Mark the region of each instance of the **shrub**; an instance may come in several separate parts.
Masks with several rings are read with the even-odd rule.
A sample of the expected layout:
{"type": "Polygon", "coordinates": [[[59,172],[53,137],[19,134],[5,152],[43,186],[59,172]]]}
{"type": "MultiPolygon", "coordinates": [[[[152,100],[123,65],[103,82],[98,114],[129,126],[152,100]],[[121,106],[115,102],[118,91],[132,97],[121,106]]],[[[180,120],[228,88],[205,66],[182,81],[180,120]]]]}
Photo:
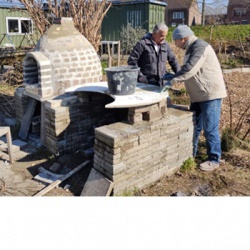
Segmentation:
{"type": "Polygon", "coordinates": [[[233,133],[233,132],[230,128],[226,128],[222,131],[221,146],[222,151],[227,152],[228,152],[234,148],[235,146],[234,138],[233,133]]]}
{"type": "Polygon", "coordinates": [[[131,51],[137,42],[145,35],[147,31],[141,27],[139,26],[133,28],[129,22],[127,25],[128,26],[122,26],[122,29],[120,33],[121,48],[124,55],[126,54],[130,54],[131,51]]]}
{"type": "Polygon", "coordinates": [[[181,172],[186,172],[192,170],[195,166],[196,168],[196,164],[194,159],[190,157],[182,164],[182,165],[180,169],[181,172]]]}

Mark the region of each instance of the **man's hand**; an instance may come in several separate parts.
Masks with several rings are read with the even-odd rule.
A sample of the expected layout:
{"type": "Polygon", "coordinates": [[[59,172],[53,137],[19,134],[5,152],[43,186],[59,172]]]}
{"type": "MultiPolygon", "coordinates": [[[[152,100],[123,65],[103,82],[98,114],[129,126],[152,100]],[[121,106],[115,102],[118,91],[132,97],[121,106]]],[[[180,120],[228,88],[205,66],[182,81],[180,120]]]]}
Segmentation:
{"type": "Polygon", "coordinates": [[[172,85],[170,81],[166,82],[166,83],[163,87],[161,91],[162,92],[164,92],[170,89],[172,85]]]}
{"type": "Polygon", "coordinates": [[[170,73],[166,73],[162,78],[164,80],[170,81],[171,80],[174,78],[174,74],[170,73]]]}
{"type": "Polygon", "coordinates": [[[140,76],[138,80],[139,82],[147,84],[148,82],[147,78],[144,76],[140,76]]]}

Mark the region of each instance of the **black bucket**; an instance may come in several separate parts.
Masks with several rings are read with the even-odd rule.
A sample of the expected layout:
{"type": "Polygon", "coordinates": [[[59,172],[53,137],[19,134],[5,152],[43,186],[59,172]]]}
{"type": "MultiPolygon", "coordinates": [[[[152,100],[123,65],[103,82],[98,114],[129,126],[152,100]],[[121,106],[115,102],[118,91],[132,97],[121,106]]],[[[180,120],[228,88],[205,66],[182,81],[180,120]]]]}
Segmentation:
{"type": "Polygon", "coordinates": [[[110,94],[117,95],[127,95],[134,94],[136,85],[137,84],[137,80],[139,68],[135,66],[119,66],[115,67],[105,68],[107,78],[108,86],[110,93],[110,94]]]}

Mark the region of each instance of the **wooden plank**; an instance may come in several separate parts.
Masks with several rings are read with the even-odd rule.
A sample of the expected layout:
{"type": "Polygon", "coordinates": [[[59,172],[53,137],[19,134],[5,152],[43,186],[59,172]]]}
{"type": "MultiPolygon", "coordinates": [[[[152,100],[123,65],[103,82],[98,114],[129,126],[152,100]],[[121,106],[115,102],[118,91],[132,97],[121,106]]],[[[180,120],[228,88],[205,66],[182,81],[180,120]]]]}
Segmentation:
{"type": "Polygon", "coordinates": [[[121,45],[119,40],[118,43],[118,60],[117,58],[118,61],[117,66],[120,66],[120,55],[121,45]]]}
{"type": "Polygon", "coordinates": [[[9,127],[5,126],[1,126],[0,129],[0,137],[7,134],[9,130],[9,127]]]}
{"type": "Polygon", "coordinates": [[[12,145],[12,139],[11,134],[10,127],[0,127],[0,136],[5,135],[6,135],[7,144],[8,148],[9,159],[11,164],[14,163],[14,159],[12,145]]]}
{"type": "Polygon", "coordinates": [[[113,182],[112,182],[105,177],[98,171],[97,170],[92,168],[87,180],[81,193],[81,196],[110,196],[111,193],[113,188],[113,182]]]}
{"type": "Polygon", "coordinates": [[[52,189],[57,186],[65,180],[67,179],[80,170],[84,167],[88,165],[91,162],[88,160],[81,164],[77,167],[69,172],[65,175],[59,179],[52,183],[48,186],[46,187],[36,194],[33,196],[42,196],[48,192],[52,189]]]}
{"type": "Polygon", "coordinates": [[[45,103],[43,102],[41,102],[41,119],[40,134],[40,139],[41,145],[46,146],[46,133],[45,126],[43,126],[45,123],[45,103]]]}
{"type": "Polygon", "coordinates": [[[112,67],[112,58],[110,46],[110,43],[107,43],[108,55],[108,67],[112,67]]]}
{"type": "Polygon", "coordinates": [[[42,167],[39,167],[38,169],[39,173],[34,177],[34,179],[42,182],[48,184],[50,184],[58,180],[64,176],[61,174],[56,174],[49,171],[42,167]]]}
{"type": "Polygon", "coordinates": [[[23,140],[27,138],[31,122],[35,109],[37,101],[36,99],[30,98],[29,101],[26,112],[25,113],[24,117],[22,121],[20,130],[18,136],[23,140]]]}

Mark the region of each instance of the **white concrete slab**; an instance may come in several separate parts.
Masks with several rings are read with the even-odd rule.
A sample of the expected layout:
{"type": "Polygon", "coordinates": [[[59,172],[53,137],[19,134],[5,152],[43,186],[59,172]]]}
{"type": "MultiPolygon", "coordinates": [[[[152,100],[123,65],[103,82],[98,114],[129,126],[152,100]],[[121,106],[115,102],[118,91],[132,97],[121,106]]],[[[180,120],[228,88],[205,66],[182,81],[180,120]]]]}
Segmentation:
{"type": "Polygon", "coordinates": [[[102,81],[104,82],[100,82],[86,83],[81,85],[73,86],[65,90],[65,92],[95,92],[105,94],[109,94],[109,91],[108,86],[106,81],[102,81]]]}
{"type": "Polygon", "coordinates": [[[114,98],[113,102],[106,105],[105,107],[108,108],[121,108],[138,107],[146,105],[149,105],[160,102],[162,100],[167,98],[168,96],[168,91],[161,93],[161,89],[160,87],[148,84],[138,83],[135,90],[135,93],[131,95],[111,95],[109,91],[107,82],[96,82],[94,83],[88,83],[76,86],[71,87],[65,90],[65,92],[82,92],[80,91],[87,92],[94,92],[99,93],[106,94],[114,98]]]}

